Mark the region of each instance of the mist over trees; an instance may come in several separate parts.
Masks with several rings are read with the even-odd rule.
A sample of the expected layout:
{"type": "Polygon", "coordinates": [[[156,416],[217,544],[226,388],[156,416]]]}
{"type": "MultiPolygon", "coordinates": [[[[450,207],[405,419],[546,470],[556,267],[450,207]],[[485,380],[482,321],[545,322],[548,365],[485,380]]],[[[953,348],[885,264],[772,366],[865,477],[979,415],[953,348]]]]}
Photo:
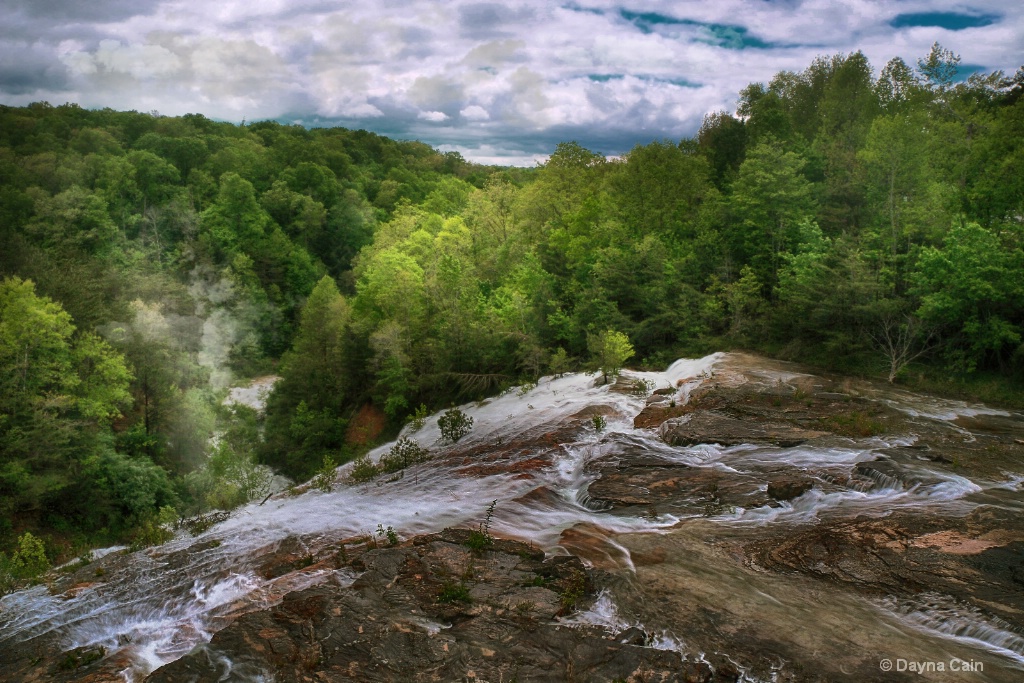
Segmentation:
{"type": "Polygon", "coordinates": [[[132,536],[171,506],[181,515],[240,504],[265,489],[260,462],[297,479],[361,454],[360,415],[376,414],[391,434],[423,403],[435,409],[574,368],[616,372],[622,363],[663,367],[680,355],[746,347],[847,372],[970,390],[1017,402],[1023,373],[1024,74],[976,74],[958,81],[959,58],[937,45],[914,66],[895,58],[876,72],[861,53],[818,58],[803,72],[784,72],[743,89],[737,111],[709,114],[693,139],[642,144],[615,160],[566,141],[536,170],[483,167],[415,142],[396,142],[364,131],[218,123],[197,114],[175,117],[64,106],[0,107],[0,492],[0,545],[12,546],[24,530],[50,532],[51,554],[132,536]],[[281,375],[264,417],[220,405],[227,387],[237,380],[273,372],[281,375]]]}

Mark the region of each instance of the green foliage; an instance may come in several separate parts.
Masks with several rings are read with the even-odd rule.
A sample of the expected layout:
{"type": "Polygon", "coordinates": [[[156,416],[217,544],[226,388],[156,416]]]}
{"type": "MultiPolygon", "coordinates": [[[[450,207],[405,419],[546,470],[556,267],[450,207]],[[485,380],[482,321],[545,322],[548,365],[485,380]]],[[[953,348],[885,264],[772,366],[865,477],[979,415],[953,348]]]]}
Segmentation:
{"type": "Polygon", "coordinates": [[[401,437],[388,452],[381,456],[378,466],[378,470],[383,473],[391,473],[399,471],[418,463],[424,462],[430,458],[430,452],[408,437],[401,437]]]}
{"type": "Polygon", "coordinates": [[[607,425],[606,419],[600,415],[592,415],[591,422],[596,432],[600,433],[606,429],[607,425]]]}
{"type": "Polygon", "coordinates": [[[631,395],[642,398],[649,396],[655,385],[653,381],[643,378],[636,378],[633,382],[630,391],[631,395]]]}
{"type": "Polygon", "coordinates": [[[49,570],[51,565],[45,551],[44,542],[29,532],[25,532],[18,538],[16,546],[9,559],[0,552],[0,592],[12,586],[14,582],[32,580],[49,570]]]}
{"type": "Polygon", "coordinates": [[[368,456],[364,455],[355,460],[349,476],[355,483],[362,483],[370,480],[376,477],[380,472],[376,465],[372,462],[368,456]]]}
{"type": "Polygon", "coordinates": [[[261,444],[260,432],[261,422],[258,413],[250,407],[237,404],[223,411],[221,418],[224,428],[203,466],[185,476],[185,483],[196,512],[212,509],[228,510],[252,501],[264,498],[270,491],[272,471],[255,461],[256,453],[261,444]]]}
{"type": "Polygon", "coordinates": [[[172,539],[174,535],[171,525],[177,520],[177,512],[172,506],[164,506],[156,513],[148,516],[141,521],[132,534],[129,546],[130,550],[136,551],[144,548],[163,544],[172,539]]]}
{"type": "Polygon", "coordinates": [[[449,581],[443,584],[436,600],[441,603],[452,604],[458,603],[469,604],[472,602],[468,587],[461,583],[457,583],[449,581]]]}
{"type": "Polygon", "coordinates": [[[886,433],[885,425],[880,420],[876,419],[869,413],[862,411],[853,411],[846,413],[841,413],[821,419],[823,426],[831,431],[845,436],[858,437],[868,437],[886,433]]]}
{"type": "Polygon", "coordinates": [[[335,453],[343,449],[347,421],[342,415],[346,406],[346,392],[350,380],[346,370],[347,352],[345,341],[350,319],[350,308],[331,278],[326,276],[315,287],[302,311],[300,324],[291,350],[283,359],[280,380],[267,404],[267,441],[261,452],[263,461],[295,477],[309,476],[326,453],[335,453]]]}
{"type": "Polygon", "coordinates": [[[482,552],[493,545],[494,539],[490,533],[493,516],[497,501],[495,499],[488,507],[484,519],[480,524],[476,530],[472,530],[465,544],[474,552],[478,553],[482,552]]]}
{"type": "Polygon", "coordinates": [[[46,506],[58,516],[86,522],[94,529],[110,526],[111,519],[104,519],[104,512],[131,516],[150,509],[165,497],[149,496],[151,479],[144,462],[131,473],[127,467],[111,468],[118,456],[110,451],[110,423],[131,402],[128,387],[132,377],[123,357],[94,334],[76,334],[70,317],[57,303],[36,295],[33,282],[8,277],[0,285],[0,420],[0,512],[6,516],[46,506]],[[126,495],[141,503],[126,501],[126,495]]]}
{"type": "Polygon", "coordinates": [[[415,432],[423,428],[428,412],[427,406],[421,403],[414,413],[407,418],[411,428],[415,432]]]}
{"type": "Polygon", "coordinates": [[[558,378],[570,371],[572,366],[572,362],[564,348],[559,346],[551,356],[549,360],[549,371],[558,378]]]}
{"type": "Polygon", "coordinates": [[[465,436],[471,431],[473,423],[473,418],[467,415],[457,407],[452,407],[441,415],[438,419],[438,426],[441,433],[442,440],[448,443],[455,443],[465,436]]]}
{"type": "Polygon", "coordinates": [[[584,573],[576,569],[572,569],[569,576],[565,580],[562,590],[559,595],[559,600],[563,614],[575,609],[582,598],[586,595],[587,583],[587,578],[584,573]]]}
{"type": "Polygon", "coordinates": [[[312,480],[311,485],[315,488],[323,492],[330,492],[335,481],[337,464],[329,454],[324,454],[321,466],[312,480]]]}
{"type": "Polygon", "coordinates": [[[949,329],[946,353],[950,363],[955,369],[971,372],[988,358],[1005,360],[1009,352],[1021,344],[1022,299],[1024,295],[1024,281],[1020,278],[1024,268],[1024,252],[1015,244],[1004,244],[996,234],[976,224],[954,225],[947,235],[942,248],[927,248],[921,253],[914,277],[921,303],[918,314],[923,320],[949,329]]]}
{"type": "MultiPolygon", "coordinates": [[[[573,141],[559,144],[539,169],[489,169],[425,146],[338,128],[303,130],[266,121],[239,127],[193,115],[178,118],[61,106],[0,107],[0,521],[3,529],[53,527],[114,543],[168,504],[192,511],[237,505],[258,495],[269,473],[252,458],[298,480],[312,476],[327,455],[341,463],[352,455],[345,434],[355,414],[384,416],[391,431],[409,412],[415,428],[430,411],[574,369],[574,359],[585,359],[609,381],[633,355],[661,365],[683,355],[737,345],[869,374],[886,366],[893,379],[916,381],[900,364],[900,343],[879,352],[878,335],[919,323],[925,334],[907,349],[927,376],[939,360],[957,372],[956,386],[979,386],[980,377],[1006,384],[990,394],[1011,397],[1024,374],[1020,215],[1024,215],[1024,102],[1018,82],[995,72],[956,81],[960,57],[937,45],[913,67],[897,57],[875,79],[863,53],[817,57],[809,66],[742,89],[736,114],[711,113],[694,139],[640,145],[613,162],[573,141]],[[268,402],[264,430],[211,443],[210,435],[252,422],[246,415],[217,415],[222,387],[273,367],[282,376],[268,402]]],[[[355,470],[370,478],[380,470],[364,460],[355,470]]]]}
{"type": "Polygon", "coordinates": [[[378,524],[376,532],[377,537],[386,541],[388,547],[392,547],[398,545],[400,541],[398,534],[391,526],[384,528],[382,524],[378,524]]]}
{"type": "MultiPolygon", "coordinates": [[[[54,523],[115,542],[164,502],[164,483],[177,485],[189,510],[233,506],[255,497],[270,473],[252,462],[254,446],[263,460],[296,477],[311,475],[326,452],[344,459],[347,419],[367,387],[365,337],[349,329],[347,303],[320,279],[327,273],[354,293],[352,261],[390,214],[372,209],[382,184],[393,183],[392,199],[427,200],[431,209],[451,218],[464,211],[475,189],[455,174],[483,176],[488,171],[414,143],[395,142],[363,131],[325,129],[301,133],[267,121],[242,128],[193,115],[179,118],[43,105],[24,108],[0,107],[0,238],[0,279],[4,279],[0,343],[0,513],[31,525],[54,523]],[[280,358],[284,377],[268,409],[265,443],[210,445],[210,433],[245,417],[215,417],[219,389],[232,382],[231,373],[263,373],[280,358]],[[119,476],[143,482],[136,496],[119,476]],[[162,483],[153,468],[167,472],[162,483]]],[[[391,416],[419,394],[411,367],[399,357],[381,376],[391,416]]]]}
{"type": "Polygon", "coordinates": [[[594,366],[601,371],[606,384],[610,378],[617,377],[624,363],[634,355],[634,349],[626,335],[611,329],[589,337],[588,344],[594,366]]]}

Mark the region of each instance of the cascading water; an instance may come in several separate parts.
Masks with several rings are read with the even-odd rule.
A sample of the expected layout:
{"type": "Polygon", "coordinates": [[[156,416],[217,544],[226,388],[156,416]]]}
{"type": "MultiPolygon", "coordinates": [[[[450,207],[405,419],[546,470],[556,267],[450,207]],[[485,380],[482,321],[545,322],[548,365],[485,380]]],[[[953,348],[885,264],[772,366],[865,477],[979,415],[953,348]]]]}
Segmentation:
{"type": "MultiPolygon", "coordinates": [[[[540,380],[539,384],[461,408],[475,421],[472,432],[454,447],[441,446],[436,414],[414,433],[408,427],[402,435],[435,452],[435,458],[395,476],[357,485],[339,483],[328,493],[312,489],[298,495],[278,494],[264,503],[247,505],[196,538],[182,535],[165,545],[121,557],[106,581],[57,596],[39,586],[0,598],[0,649],[35,639],[48,640],[63,650],[98,644],[122,662],[125,679],[140,680],[156,667],[179,658],[242,613],[273,605],[289,592],[329,581],[345,586],[355,578],[345,571],[297,570],[269,580],[259,571],[262,559],[287,543],[297,543],[311,557],[344,539],[373,534],[378,524],[393,527],[403,538],[479,521],[491,500],[497,501],[491,530],[533,543],[549,552],[590,550],[581,557],[627,573],[635,569],[630,553],[618,539],[640,532],[662,533],[698,517],[724,534],[747,534],[752,527],[803,524],[824,517],[884,516],[897,508],[940,508],[963,514],[979,504],[971,497],[996,491],[1009,496],[1020,489],[1005,482],[979,482],[921,463],[903,463],[891,470],[871,470],[858,482],[842,480],[851,467],[873,460],[885,450],[914,444],[914,435],[905,434],[786,448],[764,445],[671,447],[649,429],[634,429],[632,420],[645,406],[645,397],[596,383],[593,376],[578,374],[540,380]],[[652,513],[612,508],[591,499],[588,491],[605,466],[638,451],[651,461],[751,479],[754,494],[767,472],[796,471],[814,480],[816,485],[790,501],[707,512],[705,501],[681,499],[652,513]],[[579,416],[602,415],[606,426],[600,431],[579,416]]],[[[723,353],[701,359],[677,361],[663,373],[627,373],[660,389],[673,389],[673,400],[685,405],[692,391],[712,378],[723,353]]],[[[917,411],[912,396],[901,394],[891,401],[917,417],[952,421],[959,413],[984,409],[930,399],[917,411]]],[[[917,624],[931,624],[931,635],[941,638],[984,633],[965,626],[943,631],[924,608],[892,612],[917,624]]],[[[615,629],[633,622],[617,614],[610,595],[603,595],[591,609],[591,621],[615,629]]],[[[1024,657],[1016,640],[1003,629],[998,647],[1024,657]]],[[[761,372],[764,382],[790,383],[798,373],[761,372]]],[[[387,443],[370,454],[377,459],[392,446],[387,443]]],[[[957,619],[975,619],[966,611],[957,619]]]]}

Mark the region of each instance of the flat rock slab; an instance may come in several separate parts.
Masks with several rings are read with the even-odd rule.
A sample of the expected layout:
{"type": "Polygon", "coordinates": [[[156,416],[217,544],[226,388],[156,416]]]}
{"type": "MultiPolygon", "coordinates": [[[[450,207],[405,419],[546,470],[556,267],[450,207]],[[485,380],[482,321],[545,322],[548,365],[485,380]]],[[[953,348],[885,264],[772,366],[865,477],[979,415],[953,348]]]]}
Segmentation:
{"type": "Polygon", "coordinates": [[[783,447],[787,447],[799,445],[811,439],[826,436],[826,432],[810,430],[779,422],[758,422],[751,420],[739,419],[718,411],[708,410],[700,410],[665,421],[659,429],[660,436],[666,443],[676,446],[687,446],[712,443],[728,446],[743,444],[771,444],[783,447]]]}
{"type": "Polygon", "coordinates": [[[769,503],[758,478],[709,468],[693,468],[683,465],[656,467],[627,466],[602,470],[600,478],[589,485],[588,494],[592,501],[612,507],[640,506],[655,507],[669,503],[676,509],[688,509],[694,512],[708,511],[716,514],[729,507],[755,508],[769,503]]]}

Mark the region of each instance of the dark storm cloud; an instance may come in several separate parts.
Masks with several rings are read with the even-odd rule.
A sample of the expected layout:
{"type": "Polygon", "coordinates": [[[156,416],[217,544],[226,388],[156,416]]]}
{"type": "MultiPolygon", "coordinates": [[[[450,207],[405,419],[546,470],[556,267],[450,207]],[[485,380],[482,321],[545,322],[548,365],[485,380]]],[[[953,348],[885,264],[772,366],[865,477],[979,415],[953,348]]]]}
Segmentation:
{"type": "Polygon", "coordinates": [[[120,21],[134,16],[152,14],[163,0],[86,0],[81,2],[73,0],[5,0],[5,13],[43,19],[51,23],[90,22],[106,23],[120,21]]]}
{"type": "Polygon", "coordinates": [[[19,95],[50,91],[64,91],[69,85],[66,67],[50,51],[23,44],[0,44],[0,93],[19,95]]]}

